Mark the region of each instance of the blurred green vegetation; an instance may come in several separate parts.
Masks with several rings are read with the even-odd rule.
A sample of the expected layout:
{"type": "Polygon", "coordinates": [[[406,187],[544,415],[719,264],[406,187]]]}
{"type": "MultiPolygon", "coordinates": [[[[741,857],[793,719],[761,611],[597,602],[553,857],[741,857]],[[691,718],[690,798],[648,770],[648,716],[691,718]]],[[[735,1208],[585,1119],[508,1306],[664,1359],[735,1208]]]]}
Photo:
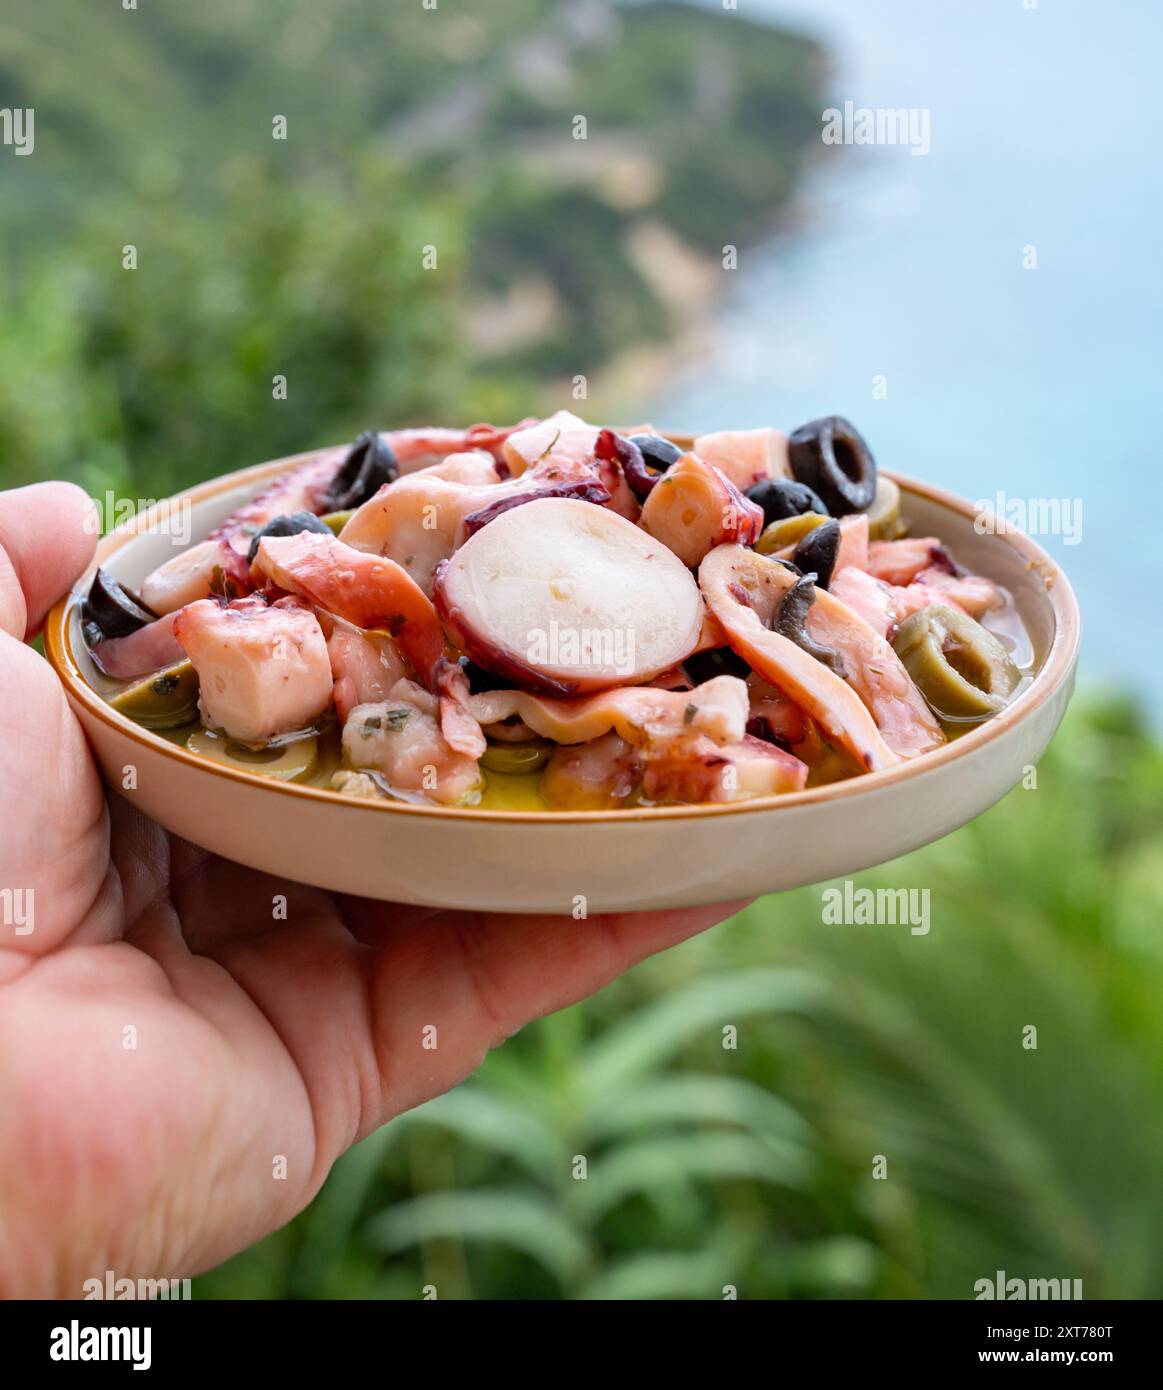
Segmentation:
{"type": "Polygon", "coordinates": [[[86,0],[10,0],[0,17],[0,92],[5,103],[36,110],[34,155],[0,160],[0,485],[62,475],[128,497],[155,498],[232,468],[351,437],[368,426],[515,417],[568,402],[574,378],[608,369],[624,348],[668,342],[683,320],[682,277],[693,265],[721,276],[722,240],[741,245],[758,237],[785,205],[803,149],[818,130],[820,51],[809,41],[729,15],[664,3],[624,8],[601,0],[441,0],[437,9],[359,0],[329,7],[314,0],[152,0],[132,12],[86,0]],[[123,269],[123,247],[136,248],[137,269],[123,269]],[[274,376],[286,377],[286,399],[273,398],[274,376]],[[286,118],[286,139],[273,139],[276,117],[286,118]],[[574,139],[576,117],[585,116],[585,140],[574,139]]]}
{"type": "Polygon", "coordinates": [[[289,1227],[196,1283],[199,1296],[418,1297],[428,1283],[443,1297],[720,1297],[728,1284],[742,1297],[972,1297],[977,1278],[1081,1278],[1086,1298],[1163,1296],[1163,1012],[1163,754],[1130,707],[1111,699],[1076,708],[1038,768],[1036,789],[1018,788],[973,824],[920,852],[856,877],[860,885],[929,889],[931,932],[915,937],[906,926],[824,926],[819,887],[767,898],[713,931],[641,966],[589,1002],[532,1025],[491,1055],[472,1081],[380,1131],[340,1161],[313,1207],[289,1227]],[[1037,1028],[1037,1050],[1022,1047],[1027,1025],[1037,1028]],[[736,1049],[723,1048],[724,1027],[738,1029],[736,1049]],[[575,1155],[587,1158],[586,1179],[573,1178],[575,1155]],[[873,1177],[875,1155],[885,1156],[887,1177],[873,1177]]]}

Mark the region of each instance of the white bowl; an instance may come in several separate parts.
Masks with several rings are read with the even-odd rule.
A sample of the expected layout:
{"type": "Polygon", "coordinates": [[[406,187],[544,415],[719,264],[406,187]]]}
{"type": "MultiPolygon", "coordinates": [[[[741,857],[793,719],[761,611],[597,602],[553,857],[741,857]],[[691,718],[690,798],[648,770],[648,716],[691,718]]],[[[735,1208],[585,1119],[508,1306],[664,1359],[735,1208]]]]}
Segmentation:
{"type": "MultiPolygon", "coordinates": [[[[736,803],[611,811],[544,812],[488,811],[357,800],[208,763],[114,711],[90,683],[98,680],[80,635],[79,608],[93,571],[51,612],[45,646],[109,784],[120,791],[129,765],[136,769],[136,789],[126,794],[165,828],[224,857],[298,881],[368,897],[453,908],[569,914],[583,898],[588,912],[669,908],[775,892],[849,873],[908,852],[963,825],[999,799],[1041,755],[1062,718],[1072,691],[1080,637],[1078,605],[1061,570],[1036,544],[1020,533],[977,534],[971,503],[925,484],[897,477],[912,532],[939,536],[966,567],[1008,588],[1034,645],[1035,675],[1024,691],[1002,713],[940,749],[891,769],[800,792],[736,803]]],[[[147,528],[178,505],[189,504],[194,544],[275,475],[312,454],[253,467],[201,485],[105,537],[96,560],[131,588],[175,550],[171,536],[147,528]]]]}

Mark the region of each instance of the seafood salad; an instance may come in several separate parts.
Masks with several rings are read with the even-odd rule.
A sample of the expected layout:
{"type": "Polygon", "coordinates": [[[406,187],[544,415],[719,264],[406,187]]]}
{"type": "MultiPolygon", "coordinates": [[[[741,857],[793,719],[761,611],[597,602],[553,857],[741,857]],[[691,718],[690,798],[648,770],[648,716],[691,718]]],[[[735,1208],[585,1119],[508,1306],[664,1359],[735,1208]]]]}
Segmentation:
{"type": "Polygon", "coordinates": [[[842,417],[819,418],[786,435],[774,427],[703,434],[685,448],[648,428],[619,432],[563,412],[511,426],[366,432],[351,446],[322,451],[279,477],[209,534],[147,575],[135,593],[100,568],[81,608],[82,633],[106,697],[118,711],[212,762],[353,797],[493,808],[585,810],[736,801],[797,791],[916,759],[1001,710],[1028,680],[1028,646],[1008,594],[989,579],[966,573],[937,536],[907,534],[897,483],[879,473],[865,439],[842,417]]]}

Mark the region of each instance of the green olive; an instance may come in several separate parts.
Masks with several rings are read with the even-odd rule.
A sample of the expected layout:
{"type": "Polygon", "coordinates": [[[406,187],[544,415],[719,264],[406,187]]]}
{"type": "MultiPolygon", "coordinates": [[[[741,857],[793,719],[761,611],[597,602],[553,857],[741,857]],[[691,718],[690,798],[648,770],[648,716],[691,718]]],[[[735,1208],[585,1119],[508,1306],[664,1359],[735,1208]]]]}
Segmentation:
{"type": "Polygon", "coordinates": [[[870,540],[896,540],[908,531],[901,517],[901,499],[899,487],[893,480],[881,474],[878,478],[874,501],[867,511],[870,540]]]}
{"type": "Polygon", "coordinates": [[[186,743],[187,750],[231,769],[253,773],[286,781],[300,780],[311,773],[316,764],[318,749],[318,737],[309,736],[287,743],[254,750],[225,736],[204,729],[193,732],[186,743]]]}
{"type": "Polygon", "coordinates": [[[553,746],[546,741],[535,739],[520,743],[490,742],[480,760],[481,766],[490,771],[507,774],[522,774],[540,771],[548,759],[553,746]]]}
{"type": "Polygon", "coordinates": [[[769,555],[796,544],[804,536],[829,520],[828,516],[813,512],[807,512],[800,515],[784,518],[774,521],[766,527],[755,546],[755,550],[760,554],[769,555]]]}
{"type": "Polygon", "coordinates": [[[127,686],[109,700],[112,707],[147,728],[158,730],[180,726],[196,718],[199,689],[199,678],[191,662],[186,660],[127,686]]]}
{"type": "Polygon", "coordinates": [[[354,514],[355,509],[348,509],[324,514],[320,519],[337,537],[354,514]]]}
{"type": "Polygon", "coordinates": [[[1018,668],[998,638],[961,611],[944,605],[930,605],[913,614],[901,625],[894,640],[894,648],[922,694],[938,716],[956,720],[988,718],[1002,709],[1022,678],[1018,668]]]}

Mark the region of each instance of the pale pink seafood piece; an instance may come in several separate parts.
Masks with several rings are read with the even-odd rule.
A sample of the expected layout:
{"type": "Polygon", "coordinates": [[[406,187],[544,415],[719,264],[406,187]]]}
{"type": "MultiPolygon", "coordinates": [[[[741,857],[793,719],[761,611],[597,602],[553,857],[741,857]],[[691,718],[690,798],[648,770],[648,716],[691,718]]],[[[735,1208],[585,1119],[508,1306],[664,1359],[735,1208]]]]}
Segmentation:
{"type": "Polygon", "coordinates": [[[935,568],[950,574],[954,573],[954,566],[943,543],[935,537],[912,537],[891,541],[873,541],[869,544],[867,562],[864,568],[875,577],[895,586],[905,586],[912,582],[923,570],[935,568]]]}
{"type": "Polygon", "coordinates": [[[90,649],[90,655],[98,669],[110,678],[124,680],[136,679],[181,661],[185,654],[174,633],[173,626],[176,613],[170,613],[122,637],[102,639],[90,649]]]}
{"type": "Polygon", "coordinates": [[[439,698],[439,713],[442,732],[449,745],[457,752],[474,759],[479,759],[486,750],[487,742],[479,722],[469,711],[471,690],[468,678],[462,666],[457,662],[443,658],[436,665],[433,686],[439,698]]]}
{"type": "Polygon", "coordinates": [[[391,447],[402,475],[427,467],[450,455],[473,451],[485,451],[500,463],[504,458],[504,445],[510,436],[527,428],[535,421],[530,417],[512,426],[498,427],[482,423],[463,429],[436,427],[420,427],[381,432],[379,437],[391,447]]]}
{"type": "Polygon", "coordinates": [[[900,757],[911,758],[944,744],[945,737],[939,723],[891,645],[846,604],[828,591],[818,590],[806,620],[808,635],[821,645],[836,651],[843,663],[846,681],[870,711],[886,744],[900,757]]]}
{"type": "Polygon", "coordinates": [[[464,517],[483,506],[500,490],[512,484],[469,484],[433,475],[426,469],[385,487],[355,512],[339,535],[343,543],[361,552],[385,556],[397,563],[427,596],[431,596],[435,571],[440,562],[453,553],[464,517]]]}
{"type": "Polygon", "coordinates": [[[652,753],[681,740],[704,736],[717,743],[736,743],[744,736],[749,710],[748,692],[745,683],[734,676],[719,676],[690,691],[666,691],[648,685],[613,689],[579,699],[552,699],[513,689],[486,692],[469,697],[467,709],[480,725],[492,725],[516,716],[534,733],[563,745],[587,743],[612,731],[644,753],[652,753]]]}
{"type": "Polygon", "coordinates": [[[828,738],[846,748],[863,768],[871,772],[896,765],[900,759],[883,737],[873,717],[857,693],[834,673],[791,641],[770,628],[771,619],[795,577],[779,563],[739,546],[724,545],[711,552],[700,565],[699,582],[708,606],[720,624],[731,647],[749,663],[753,670],[799,705],[817,723],[828,738]]]}
{"type": "Polygon", "coordinates": [[[347,455],[350,446],[338,446],[323,451],[273,480],[263,491],[234,512],[210,534],[209,540],[225,539],[244,554],[254,533],[277,516],[303,511],[319,514],[325,510],[327,494],[338,470],[347,455]]]}
{"type": "Polygon", "coordinates": [[[835,563],[833,567],[833,575],[836,575],[852,565],[861,570],[868,570],[869,536],[869,522],[866,513],[856,513],[839,518],[840,532],[840,542],[835,563]]]}
{"type": "Polygon", "coordinates": [[[838,574],[834,574],[828,589],[836,599],[845,603],[881,637],[887,639],[890,631],[900,619],[897,608],[896,594],[903,592],[894,590],[861,569],[850,566],[838,574]]]}
{"type": "Polygon", "coordinates": [[[539,788],[544,799],[557,809],[580,810],[614,809],[625,806],[638,788],[645,765],[641,753],[612,730],[588,743],[555,746],[541,776],[539,788]]]}
{"type": "Polygon", "coordinates": [[[742,493],[758,482],[771,478],[792,476],[789,462],[787,436],[781,431],[771,427],[748,430],[722,431],[701,435],[694,440],[693,452],[702,459],[718,468],[742,493]]]}
{"type": "Polygon", "coordinates": [[[440,478],[446,481],[468,486],[487,487],[496,485],[503,480],[497,463],[488,453],[481,451],[470,451],[453,454],[417,472],[407,475],[411,477],[440,478]]]}
{"type": "Polygon", "coordinates": [[[142,599],[156,614],[170,614],[189,603],[211,596],[214,571],[222,566],[222,546],[217,540],[207,540],[179,553],[151,572],[142,583],[140,593],[142,599]]]}
{"type": "Polygon", "coordinates": [[[327,648],[333,676],[333,700],[340,723],[344,723],[354,706],[383,701],[397,682],[410,674],[410,668],[394,638],[384,631],[365,631],[335,620],[327,640],[327,648]]]}
{"type": "Polygon", "coordinates": [[[398,642],[420,680],[430,684],[437,661],[444,655],[445,642],[441,625],[430,600],[399,565],[389,559],[355,550],[333,536],[303,532],[287,537],[264,537],[260,542],[254,567],[284,589],[362,629],[384,629],[398,642]]]}
{"type": "Polygon", "coordinates": [[[329,707],[332,694],[332,678],[326,642],[314,612],[298,599],[287,598],[270,605],[256,595],[225,605],[213,599],[202,599],[182,609],[174,619],[175,634],[198,673],[200,685],[199,707],[206,727],[218,729],[240,742],[255,744],[310,727],[329,707]]]}
{"type": "Polygon", "coordinates": [[[702,803],[720,803],[798,791],[805,786],[809,770],[807,765],[791,754],[763,740],[747,735],[736,743],[723,746],[705,738],[677,747],[658,758],[646,762],[643,784],[643,795],[652,802],[702,803]]]}
{"type": "Polygon", "coordinates": [[[358,550],[387,556],[397,562],[429,597],[433,592],[435,571],[464,541],[469,520],[506,502],[551,494],[564,488],[582,489],[588,498],[599,496],[600,483],[594,463],[542,461],[520,476],[501,483],[467,483],[440,476],[430,468],[386,486],[355,512],[341,532],[340,540],[358,550]]]}
{"type": "MultiPolygon", "coordinates": [[[[352,445],[341,445],[321,451],[274,479],[264,490],[233,513],[211,533],[209,539],[224,541],[232,550],[244,556],[255,533],[275,517],[304,511],[319,515],[329,510],[331,486],[352,445]]],[[[425,427],[380,432],[379,438],[390,446],[401,475],[454,455],[472,451],[483,451],[497,461],[508,436],[531,422],[527,421],[505,429],[482,423],[465,429],[425,427]]]]}
{"type": "Polygon", "coordinates": [[[758,540],[763,528],[763,510],[745,497],[722,471],[693,454],[685,454],[660,476],[643,503],[639,525],[667,546],[688,567],[695,568],[707,553],[718,544],[735,541],[749,545],[758,540]]]}
{"type": "MultiPolygon", "coordinates": [[[[889,642],[836,595],[818,588],[807,618],[807,633],[819,644],[836,652],[843,664],[844,680],[827,671],[828,675],[854,691],[873,718],[881,740],[897,756],[909,758],[940,745],[946,740],[937,721],[889,642]]],[[[778,564],[756,555],[754,560],[770,567],[748,577],[746,562],[738,567],[744,576],[735,579],[747,601],[756,604],[764,624],[770,623],[784,594],[795,582],[795,575],[778,564]]],[[[840,698],[835,687],[825,684],[823,693],[830,692],[833,704],[821,709],[799,698],[772,670],[753,661],[752,666],[771,683],[795,698],[832,738],[839,708],[835,703],[840,698]]],[[[711,604],[725,628],[727,624],[718,605],[711,604]]],[[[858,748],[839,738],[862,761],[858,748]]],[[[749,661],[748,652],[735,647],[749,661]]],[[[728,603],[739,594],[728,593],[728,603]]],[[[736,641],[727,630],[733,648],[736,641]]]]}
{"type": "Polygon", "coordinates": [[[356,706],[350,712],[343,729],[342,744],[345,761],[352,769],[378,771],[393,792],[422,796],[442,805],[472,804],[479,796],[483,781],[477,761],[453,750],[442,735],[437,698],[414,682],[404,679],[396,683],[385,700],[356,706]]]}
{"type": "Polygon", "coordinates": [[[534,464],[545,461],[571,464],[591,462],[594,457],[594,447],[599,430],[569,411],[561,410],[553,415],[510,434],[503,445],[503,458],[515,478],[534,464]]]}
{"type": "Polygon", "coordinates": [[[538,693],[563,697],[643,681],[681,662],[694,648],[701,632],[703,605],[691,574],[669,549],[609,509],[561,498],[541,498],[502,514],[462,545],[437,573],[435,604],[456,644],[478,664],[538,693]]]}
{"type": "Polygon", "coordinates": [[[728,645],[726,636],[721,626],[708,607],[705,607],[699,637],[695,647],[690,655],[707,650],[715,650],[728,645]]]}
{"type": "Polygon", "coordinates": [[[950,604],[976,619],[1005,604],[1005,596],[994,582],[982,576],[952,575],[938,568],[931,568],[919,572],[915,581],[908,585],[892,589],[895,610],[894,617],[898,624],[912,613],[932,604],[950,604]]]}
{"type": "Polygon", "coordinates": [[[602,504],[634,523],[640,520],[641,504],[627,482],[621,465],[616,458],[601,458],[596,460],[597,478],[610,495],[609,500],[602,504]]]}

